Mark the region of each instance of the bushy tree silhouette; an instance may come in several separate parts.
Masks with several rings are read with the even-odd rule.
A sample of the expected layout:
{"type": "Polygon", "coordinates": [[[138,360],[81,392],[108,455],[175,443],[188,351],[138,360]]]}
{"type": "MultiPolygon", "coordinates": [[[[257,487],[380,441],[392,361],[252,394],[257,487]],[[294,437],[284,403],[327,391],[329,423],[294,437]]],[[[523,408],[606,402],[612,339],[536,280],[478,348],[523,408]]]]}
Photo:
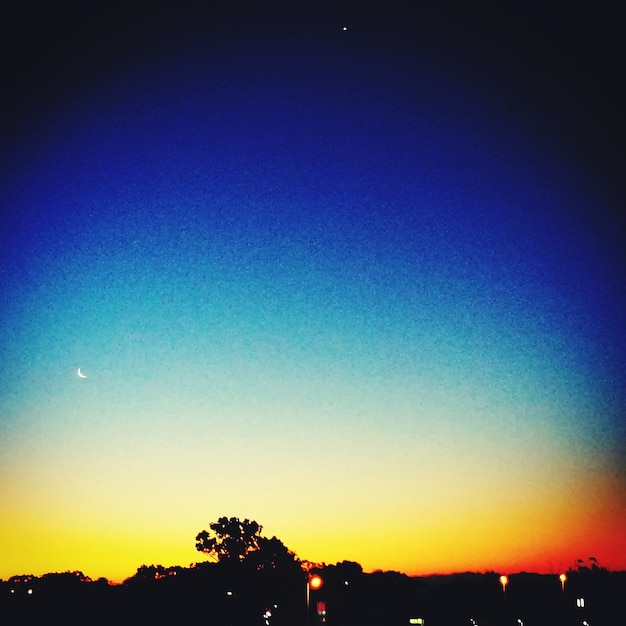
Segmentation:
{"type": "Polygon", "coordinates": [[[284,573],[297,572],[302,572],[302,566],[300,561],[295,554],[288,549],[276,536],[271,538],[261,537],[258,538],[257,549],[248,554],[246,561],[250,563],[254,569],[261,571],[279,571],[284,573]]]}
{"type": "Polygon", "coordinates": [[[258,550],[260,535],[262,528],[257,522],[246,519],[242,521],[236,517],[229,518],[225,516],[220,518],[215,522],[209,524],[210,531],[202,530],[196,537],[196,549],[213,557],[222,562],[242,562],[251,551],[258,550]]]}

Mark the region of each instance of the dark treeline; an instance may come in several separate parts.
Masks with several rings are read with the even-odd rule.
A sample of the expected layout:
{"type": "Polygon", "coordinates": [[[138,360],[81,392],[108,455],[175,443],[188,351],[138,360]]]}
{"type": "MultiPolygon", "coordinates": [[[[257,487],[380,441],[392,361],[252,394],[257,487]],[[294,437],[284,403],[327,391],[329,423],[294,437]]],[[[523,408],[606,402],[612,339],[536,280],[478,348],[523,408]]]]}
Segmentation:
{"type": "Polygon", "coordinates": [[[606,626],[615,624],[626,583],[626,572],[609,572],[593,559],[578,562],[565,576],[518,573],[504,579],[496,572],[414,577],[395,572],[364,573],[359,563],[345,561],[328,566],[301,561],[276,538],[264,538],[257,522],[224,517],[196,536],[196,548],[216,560],[187,566],[143,565],[119,586],[104,579],[93,580],[79,572],[50,573],[39,577],[30,575],[14,576],[0,583],[0,624],[130,624],[171,625],[200,623],[218,626],[312,626],[323,623],[332,626],[397,626],[414,624],[428,626],[606,626]]]}
{"type": "Polygon", "coordinates": [[[178,567],[143,566],[121,585],[111,585],[104,579],[92,581],[78,572],[54,573],[39,577],[16,576],[0,584],[0,609],[3,623],[40,624],[52,622],[67,624],[113,623],[118,624],[163,624],[202,623],[229,626],[294,626],[326,623],[332,626],[373,625],[405,625],[421,622],[428,626],[478,625],[581,626],[586,622],[591,626],[615,624],[626,585],[626,572],[590,571],[569,571],[563,589],[558,576],[523,573],[511,575],[504,591],[497,573],[412,577],[395,572],[364,573],[357,563],[345,562],[316,568],[323,581],[320,589],[308,589],[309,611],[307,616],[307,573],[262,571],[243,564],[201,563],[188,568],[178,567]]]}

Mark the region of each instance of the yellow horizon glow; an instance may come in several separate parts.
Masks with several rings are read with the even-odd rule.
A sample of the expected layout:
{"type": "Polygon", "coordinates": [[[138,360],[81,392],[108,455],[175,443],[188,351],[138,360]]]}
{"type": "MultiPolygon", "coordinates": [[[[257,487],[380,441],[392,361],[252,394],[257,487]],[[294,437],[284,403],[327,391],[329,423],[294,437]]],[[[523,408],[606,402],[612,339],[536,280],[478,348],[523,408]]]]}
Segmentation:
{"type": "Polygon", "coordinates": [[[307,517],[300,508],[306,498],[299,499],[296,508],[272,512],[270,505],[260,506],[258,516],[248,506],[238,509],[234,500],[207,517],[199,505],[177,512],[149,499],[140,501],[128,519],[122,511],[107,511],[106,501],[100,509],[85,510],[79,501],[64,511],[43,499],[3,517],[0,526],[3,556],[0,577],[4,579],[17,574],[41,575],[48,572],[80,570],[92,578],[104,577],[113,582],[120,582],[134,574],[139,566],[152,564],[188,566],[207,559],[194,549],[195,535],[223,514],[253,518],[263,526],[262,535],[276,536],[301,559],[330,564],[346,560],[359,562],[366,571],[393,570],[412,575],[423,575],[464,571],[534,571],[538,573],[556,573],[573,567],[577,559],[589,552],[596,554],[601,565],[610,566],[626,554],[626,542],[616,546],[614,540],[622,527],[623,512],[613,504],[612,515],[604,515],[600,528],[597,515],[580,508],[580,516],[572,515],[571,501],[553,502],[554,494],[548,494],[543,501],[513,503],[470,510],[448,509],[444,506],[427,516],[401,499],[378,511],[350,510],[350,502],[343,506],[338,498],[328,498],[326,511],[316,503],[307,517]]]}

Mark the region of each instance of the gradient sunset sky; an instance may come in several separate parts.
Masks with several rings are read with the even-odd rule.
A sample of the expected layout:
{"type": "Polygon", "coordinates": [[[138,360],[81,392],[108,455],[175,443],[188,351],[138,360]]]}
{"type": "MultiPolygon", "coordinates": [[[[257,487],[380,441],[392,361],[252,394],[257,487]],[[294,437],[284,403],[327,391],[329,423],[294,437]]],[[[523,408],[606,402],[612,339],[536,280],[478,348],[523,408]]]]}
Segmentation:
{"type": "Polygon", "coordinates": [[[204,559],[194,548],[195,534],[222,515],[254,518],[301,558],[317,562],[358,561],[366,571],[395,569],[412,575],[473,570],[559,572],[592,555],[610,569],[626,569],[626,339],[623,238],[624,115],[603,55],[610,53],[611,23],[559,15],[553,2],[520,10],[478,2],[330,3],[313,6],[183,2],[100,2],[78,15],[73,2],[24,16],[12,27],[23,34],[3,68],[7,89],[3,110],[0,180],[0,576],[73,570],[121,581],[143,564],[187,565],[204,559]]]}

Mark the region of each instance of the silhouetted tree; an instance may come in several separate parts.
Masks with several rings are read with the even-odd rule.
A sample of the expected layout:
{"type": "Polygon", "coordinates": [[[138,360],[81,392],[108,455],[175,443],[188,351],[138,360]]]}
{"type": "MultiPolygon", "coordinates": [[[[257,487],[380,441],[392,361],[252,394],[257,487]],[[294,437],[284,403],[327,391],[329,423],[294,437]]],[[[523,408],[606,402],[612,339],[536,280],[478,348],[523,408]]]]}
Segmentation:
{"type": "Polygon", "coordinates": [[[608,570],[601,566],[596,558],[592,556],[587,559],[586,561],[582,559],[577,559],[577,571],[581,573],[588,572],[605,572],[608,570]]]}
{"type": "Polygon", "coordinates": [[[261,571],[277,571],[285,573],[296,572],[302,572],[301,563],[295,554],[289,550],[279,539],[274,536],[270,539],[263,537],[258,537],[257,542],[257,549],[249,552],[246,561],[250,563],[254,569],[261,571]]]}
{"type": "Polygon", "coordinates": [[[57,583],[63,585],[69,585],[81,583],[91,582],[90,577],[84,575],[82,571],[77,570],[73,571],[46,573],[41,577],[42,581],[57,583]]]}
{"type": "Polygon", "coordinates": [[[333,568],[336,576],[344,581],[350,581],[358,578],[362,576],[363,572],[362,566],[358,563],[352,561],[344,560],[337,563],[333,566],[328,566],[329,568],[333,568]]]}
{"type": "Polygon", "coordinates": [[[258,550],[260,535],[262,528],[257,522],[246,519],[242,521],[235,517],[222,517],[209,525],[210,530],[214,533],[213,537],[210,531],[202,530],[196,537],[196,549],[209,555],[221,562],[242,562],[251,551],[258,550]]]}

